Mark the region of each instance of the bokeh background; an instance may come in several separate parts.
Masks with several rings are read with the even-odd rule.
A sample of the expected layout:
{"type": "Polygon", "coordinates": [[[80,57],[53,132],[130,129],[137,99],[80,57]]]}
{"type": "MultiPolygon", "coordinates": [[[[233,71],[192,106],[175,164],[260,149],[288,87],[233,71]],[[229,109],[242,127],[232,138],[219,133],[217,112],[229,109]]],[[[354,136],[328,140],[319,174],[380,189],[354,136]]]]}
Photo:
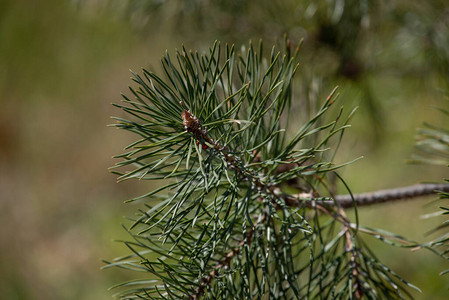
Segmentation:
{"type": "MultiPolygon", "coordinates": [[[[264,0],[260,1],[188,0],[99,0],[95,1],[55,0],[40,1],[20,0],[0,0],[0,299],[110,299],[114,292],[107,289],[114,284],[132,278],[135,274],[113,269],[101,270],[103,260],[128,253],[123,245],[113,241],[128,238],[121,225],[126,223],[125,216],[133,215],[140,204],[123,204],[124,200],[137,196],[151,189],[151,183],[132,181],[117,184],[107,169],[118,161],[112,159],[135,137],[108,127],[111,115],[121,115],[110,104],[118,101],[131,82],[129,69],[139,72],[141,67],[159,70],[159,60],[166,50],[172,53],[183,44],[189,49],[204,51],[216,40],[241,45],[263,38],[265,46],[282,45],[285,33],[295,44],[303,38],[302,65],[298,72],[297,99],[324,99],[336,84],[340,86],[340,103],[348,109],[354,106],[360,107],[344,140],[337,160],[341,162],[364,156],[361,160],[345,168],[342,174],[354,193],[431,181],[441,182],[448,174],[448,167],[406,164],[415,151],[413,147],[416,128],[426,121],[447,128],[449,124],[432,106],[448,107],[443,90],[448,90],[449,58],[449,6],[445,0],[395,0],[389,1],[347,0],[323,1],[264,0]]],[[[372,247],[387,265],[423,290],[422,294],[411,291],[417,299],[448,299],[449,277],[437,275],[449,264],[430,253],[392,248],[371,240],[372,247]]],[[[432,238],[424,234],[445,219],[420,219],[421,215],[437,210],[439,203],[434,196],[410,201],[360,209],[361,224],[382,228],[421,241],[432,238]]]]}

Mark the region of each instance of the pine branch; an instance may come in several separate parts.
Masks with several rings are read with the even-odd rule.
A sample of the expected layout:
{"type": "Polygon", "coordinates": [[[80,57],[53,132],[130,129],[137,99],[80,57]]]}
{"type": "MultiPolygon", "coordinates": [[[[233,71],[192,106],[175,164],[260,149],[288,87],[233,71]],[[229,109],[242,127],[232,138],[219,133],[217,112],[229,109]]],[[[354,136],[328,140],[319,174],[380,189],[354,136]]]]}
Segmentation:
{"type": "MultiPolygon", "coordinates": [[[[354,244],[350,223],[346,216],[343,208],[350,208],[357,204],[357,206],[365,206],[380,203],[413,198],[427,195],[439,192],[449,191],[449,184],[421,184],[400,188],[390,189],[367,193],[351,195],[339,195],[335,196],[334,201],[328,200],[318,200],[311,197],[311,194],[301,194],[296,197],[281,194],[279,188],[273,186],[268,187],[259,181],[256,177],[250,178],[250,174],[248,174],[237,165],[238,158],[228,155],[220,145],[207,134],[207,131],[202,129],[201,122],[188,111],[184,111],[182,115],[184,122],[185,130],[193,134],[197,140],[213,146],[215,150],[223,155],[229,166],[257,186],[259,190],[262,190],[267,193],[272,197],[278,197],[284,200],[286,205],[291,207],[304,205],[309,208],[318,204],[326,213],[342,223],[346,244],[346,250],[349,254],[349,259],[352,271],[354,295],[356,299],[360,299],[364,296],[363,281],[360,277],[359,265],[357,261],[358,251],[354,244]],[[333,213],[320,206],[323,204],[339,207],[339,213],[337,217],[332,215],[333,213]],[[301,197],[303,201],[297,199],[301,197]]],[[[201,283],[195,293],[190,296],[191,299],[198,299],[204,292],[218,274],[219,268],[228,268],[232,260],[239,252],[245,241],[241,241],[238,246],[228,253],[222,260],[215,264],[212,271],[206,276],[202,278],[201,283]]],[[[255,231],[252,229],[247,236],[247,244],[251,243],[255,231]]],[[[276,209],[282,209],[276,200],[272,202],[276,209]]],[[[287,171],[293,169],[292,164],[288,164],[286,169],[287,171]]],[[[262,220],[265,220],[266,215],[263,215],[262,220]]]]}
{"type": "Polygon", "coordinates": [[[354,201],[356,202],[357,206],[365,206],[387,202],[392,202],[400,200],[413,199],[413,198],[436,194],[439,192],[449,192],[449,184],[417,184],[411,186],[389,189],[381,190],[373,192],[358,194],[353,195],[354,200],[352,198],[351,195],[337,195],[335,199],[341,207],[348,208],[354,206],[354,201]]]}
{"type": "MultiPolygon", "coordinates": [[[[354,290],[356,299],[361,299],[364,293],[362,285],[363,281],[359,278],[360,272],[357,260],[357,250],[354,244],[353,237],[351,231],[351,225],[344,212],[343,208],[350,208],[354,206],[354,201],[358,206],[362,206],[407,199],[434,194],[440,192],[449,192],[449,184],[419,184],[406,187],[383,190],[368,193],[349,195],[339,195],[335,196],[335,201],[327,201],[313,200],[313,198],[306,202],[307,207],[311,207],[317,205],[318,209],[326,214],[331,216],[342,223],[346,244],[346,248],[350,256],[350,260],[352,267],[352,275],[354,279],[354,290]],[[332,205],[336,205],[340,207],[338,214],[333,213],[322,206],[323,204],[332,205]]],[[[230,262],[239,252],[244,243],[242,240],[238,246],[231,251],[219,262],[215,265],[209,275],[203,278],[202,282],[195,294],[191,295],[191,299],[196,299],[204,293],[204,289],[211,284],[214,277],[218,275],[218,269],[229,267],[230,262]]],[[[284,197],[287,206],[295,206],[304,205],[304,202],[297,201],[296,197],[284,197]]],[[[254,229],[247,234],[247,243],[249,244],[253,238],[254,229]]],[[[266,215],[263,215],[255,225],[264,222],[266,215]]],[[[302,198],[309,196],[308,194],[301,194],[302,198]]],[[[278,190],[272,193],[279,194],[278,190]]],[[[281,206],[275,205],[278,210],[281,206]]]]}
{"type": "Polygon", "coordinates": [[[206,129],[204,129],[201,123],[196,116],[195,116],[189,111],[185,110],[182,114],[184,127],[186,131],[193,134],[198,144],[203,143],[202,148],[207,149],[210,144],[216,152],[223,156],[224,159],[227,163],[228,168],[237,172],[240,176],[253,185],[262,193],[266,195],[270,198],[272,205],[278,209],[282,207],[282,202],[284,199],[286,206],[292,206],[288,200],[274,184],[266,183],[261,181],[259,176],[258,176],[246,168],[241,167],[242,159],[235,155],[230,154],[230,151],[221,145],[209,135],[206,129]]]}
{"type": "Polygon", "coordinates": [[[337,205],[343,208],[349,208],[354,207],[354,203],[358,206],[367,206],[382,203],[410,199],[439,193],[440,192],[449,192],[449,184],[418,184],[410,186],[390,189],[380,190],[372,192],[350,195],[336,195],[334,198],[335,201],[326,199],[318,199],[311,197],[311,194],[304,193],[293,196],[285,196],[286,204],[290,206],[302,206],[306,201],[306,206],[311,207],[317,203],[331,205],[337,205]]]}
{"type": "MultiPolygon", "coordinates": [[[[439,193],[440,192],[449,192],[449,184],[428,184],[417,184],[405,187],[388,189],[358,194],[335,195],[333,199],[318,199],[313,197],[313,193],[301,193],[294,195],[284,195],[284,200],[287,205],[294,207],[304,205],[305,202],[306,207],[313,207],[315,202],[330,205],[336,205],[342,208],[350,208],[356,206],[366,206],[388,202],[411,199],[418,197],[426,196],[439,193]]],[[[293,163],[290,163],[281,165],[277,168],[277,172],[280,173],[288,172],[297,166],[293,163]]],[[[294,180],[293,183],[289,185],[295,188],[303,189],[297,186],[294,180]]]]}
{"type": "Polygon", "coordinates": [[[120,180],[134,178],[164,181],[164,185],[136,199],[147,198],[147,209],[141,211],[129,230],[133,240],[125,242],[132,254],[114,261],[109,265],[149,273],[150,279],[127,282],[119,285],[124,291],[118,295],[129,298],[179,299],[187,296],[192,299],[263,298],[345,298],[366,296],[372,298],[399,299],[404,288],[398,281],[408,284],[375,258],[367,247],[358,240],[357,231],[346,217],[343,208],[353,205],[320,195],[330,195],[326,175],[341,167],[332,163],[331,142],[340,141],[354,110],[344,120],[341,108],[329,123],[326,119],[336,98],[335,91],[306,119],[296,133],[286,131],[288,111],[292,102],[292,81],[297,69],[298,51],[284,55],[273,50],[268,60],[262,57],[262,43],[257,51],[251,46],[239,55],[233,47],[225,46],[224,61],[219,43],[215,43],[206,56],[183,50],[176,55],[177,65],[173,64],[168,54],[162,59],[166,80],[144,69],[143,76],[134,74],[138,89],[129,88],[135,99],[124,96],[123,105],[116,105],[133,117],[129,120],[118,118],[117,127],[138,134],[141,138],[126,148],[128,152],[118,156],[124,160],[117,164],[118,168],[126,167],[125,172],[118,172],[120,180]],[[313,192],[290,196],[281,189],[292,182],[309,188],[313,192]]]}
{"type": "MultiPolygon", "coordinates": [[[[302,193],[291,195],[281,193],[279,188],[272,188],[274,194],[281,195],[281,197],[287,206],[292,207],[301,207],[313,208],[318,204],[343,208],[351,208],[355,206],[360,207],[389,202],[393,202],[441,193],[442,192],[449,192],[449,184],[417,184],[411,186],[381,190],[358,194],[337,195],[333,197],[314,197],[313,193],[302,193]]],[[[277,205],[276,208],[280,208],[277,205]]]]}

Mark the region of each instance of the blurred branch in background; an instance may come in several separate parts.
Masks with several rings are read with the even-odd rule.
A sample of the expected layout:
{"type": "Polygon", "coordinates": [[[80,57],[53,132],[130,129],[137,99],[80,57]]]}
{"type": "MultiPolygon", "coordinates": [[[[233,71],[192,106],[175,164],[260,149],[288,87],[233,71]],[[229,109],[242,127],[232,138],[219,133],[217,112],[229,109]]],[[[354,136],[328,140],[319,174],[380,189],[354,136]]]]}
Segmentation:
{"type": "MultiPolygon", "coordinates": [[[[424,123],[424,128],[419,128],[418,131],[416,146],[417,154],[413,155],[410,161],[412,163],[421,163],[441,165],[449,165],[449,128],[436,126],[428,122],[424,123]]],[[[436,108],[436,110],[443,114],[449,120],[449,110],[445,107],[449,107],[449,97],[446,96],[445,106],[436,108]]]]}
{"type": "MultiPolygon", "coordinates": [[[[412,157],[411,163],[418,163],[449,166],[449,109],[449,92],[445,92],[444,107],[436,107],[437,110],[444,115],[446,122],[442,128],[425,122],[425,128],[419,128],[417,137],[416,148],[418,154],[412,157]]],[[[425,245],[434,248],[437,253],[448,261],[449,261],[449,220],[447,217],[444,222],[428,232],[427,235],[444,232],[441,235],[431,241],[425,245]]],[[[449,191],[445,190],[441,190],[439,194],[443,204],[439,207],[440,211],[426,215],[423,218],[444,216],[449,214],[449,207],[448,203],[449,197],[449,191]]],[[[449,269],[441,272],[441,275],[449,275],[449,269]]],[[[449,178],[446,177],[444,181],[449,182],[449,178]]]]}
{"type": "MultiPolygon", "coordinates": [[[[203,46],[216,39],[233,43],[242,43],[250,39],[257,40],[262,37],[267,43],[275,43],[285,34],[293,40],[305,39],[303,57],[309,63],[304,67],[310,75],[304,77],[307,85],[315,75],[323,80],[325,89],[346,81],[353,82],[359,89],[362,108],[366,111],[369,119],[371,134],[366,136],[367,142],[378,143],[383,141],[381,137],[386,128],[385,105],[377,92],[372,92],[379,86],[372,86],[372,78],[393,74],[403,82],[412,79],[424,79],[428,82],[438,77],[447,75],[449,68],[448,8],[444,0],[425,1],[389,1],[385,2],[362,0],[279,1],[265,0],[256,2],[252,1],[192,0],[188,1],[130,0],[128,1],[108,1],[112,9],[116,10],[146,34],[150,32],[157,26],[165,29],[175,38],[181,39],[193,47],[203,46]]],[[[445,80],[438,83],[445,84],[445,80]]]]}

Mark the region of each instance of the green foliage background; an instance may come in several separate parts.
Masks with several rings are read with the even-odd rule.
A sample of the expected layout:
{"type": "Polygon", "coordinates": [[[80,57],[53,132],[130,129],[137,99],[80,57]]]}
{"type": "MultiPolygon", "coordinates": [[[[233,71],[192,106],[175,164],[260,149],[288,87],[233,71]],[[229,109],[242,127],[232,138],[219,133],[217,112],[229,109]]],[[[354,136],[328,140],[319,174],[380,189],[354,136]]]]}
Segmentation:
{"type": "MultiPolygon", "coordinates": [[[[138,204],[122,204],[124,200],[151,190],[147,182],[130,181],[117,184],[107,168],[116,162],[111,157],[132,141],[134,137],[106,127],[110,116],[119,114],[109,103],[119,101],[121,92],[131,83],[129,69],[138,71],[143,67],[159,70],[159,59],[167,48],[170,52],[184,43],[188,49],[205,49],[217,39],[238,44],[264,37],[265,45],[282,41],[284,31],[293,39],[305,38],[302,63],[297,75],[304,80],[298,87],[299,91],[318,100],[324,99],[335,85],[340,85],[340,101],[346,106],[360,105],[351,129],[346,133],[338,161],[342,162],[363,155],[364,159],[346,168],[343,175],[354,193],[447,178],[447,168],[411,165],[404,163],[413,151],[415,129],[425,121],[447,128],[444,118],[428,107],[439,104],[444,95],[437,88],[447,89],[449,53],[447,8],[443,1],[393,1],[393,10],[367,2],[371,27],[358,34],[357,45],[337,44],[334,39],[323,38],[336,24],[329,25],[326,13],[319,19],[301,19],[301,7],[292,10],[295,1],[270,1],[264,9],[253,6],[244,1],[234,1],[232,5],[211,1],[197,14],[198,1],[169,1],[163,6],[147,6],[151,1],[50,1],[42,2],[3,0],[0,4],[0,192],[0,293],[4,299],[111,299],[107,288],[134,275],[114,270],[100,271],[101,259],[118,256],[126,252],[123,245],[111,241],[128,236],[119,225],[123,216],[133,214],[138,204]],[[356,76],[338,70],[347,57],[356,57],[362,69],[356,76]]],[[[438,272],[448,268],[447,263],[424,252],[411,253],[406,250],[393,249],[373,241],[373,247],[387,265],[423,290],[423,295],[416,294],[417,299],[447,299],[449,278],[438,276],[438,272]]],[[[420,241],[426,238],[422,235],[442,220],[419,220],[421,214],[434,211],[440,202],[423,207],[430,199],[419,200],[359,209],[361,224],[379,227],[420,241]]],[[[345,1],[349,8],[364,1],[345,1]]],[[[331,31],[330,37],[341,33],[331,31]]]]}

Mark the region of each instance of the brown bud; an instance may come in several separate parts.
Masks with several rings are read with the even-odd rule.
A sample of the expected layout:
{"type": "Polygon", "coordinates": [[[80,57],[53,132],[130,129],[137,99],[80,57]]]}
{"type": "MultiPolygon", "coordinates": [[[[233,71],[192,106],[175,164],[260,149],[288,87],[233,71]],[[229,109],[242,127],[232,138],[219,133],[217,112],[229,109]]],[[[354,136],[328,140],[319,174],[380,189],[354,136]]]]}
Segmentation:
{"type": "Polygon", "coordinates": [[[197,133],[200,129],[201,131],[201,124],[199,120],[192,114],[188,110],[184,110],[182,113],[183,123],[185,128],[188,132],[192,132],[197,133]]]}

